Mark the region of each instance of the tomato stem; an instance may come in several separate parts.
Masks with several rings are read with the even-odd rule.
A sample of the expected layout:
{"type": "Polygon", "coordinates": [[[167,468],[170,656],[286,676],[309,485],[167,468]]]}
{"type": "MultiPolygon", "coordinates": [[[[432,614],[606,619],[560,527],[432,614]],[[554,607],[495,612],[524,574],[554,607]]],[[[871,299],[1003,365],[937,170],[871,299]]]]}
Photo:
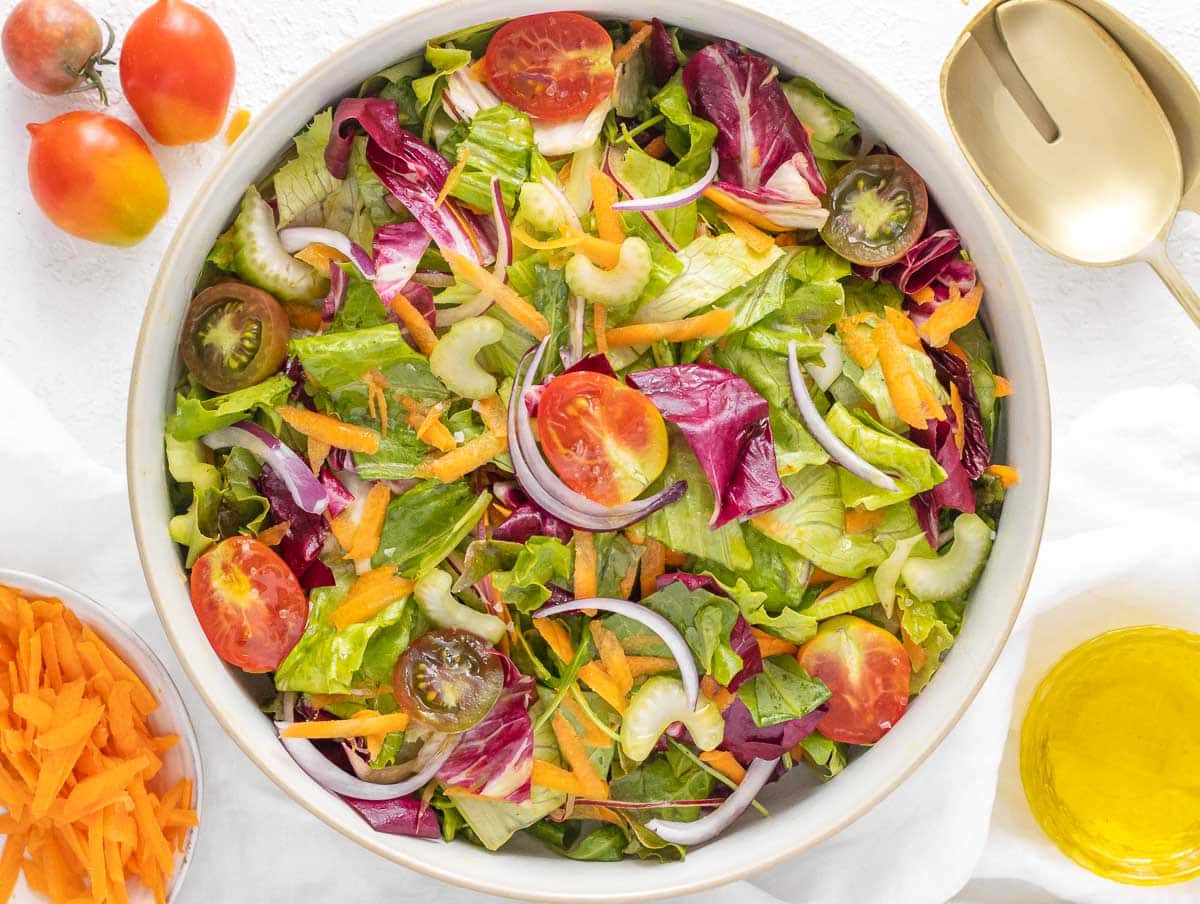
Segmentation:
{"type": "Polygon", "coordinates": [[[101,20],[108,33],[103,49],[89,57],[78,70],[64,64],[64,69],[72,76],[83,83],[71,89],[67,93],[83,93],[95,90],[104,106],[109,106],[108,95],[100,72],[98,67],[114,65],[117,61],[107,58],[115,43],[115,31],[107,20],[101,20]]]}

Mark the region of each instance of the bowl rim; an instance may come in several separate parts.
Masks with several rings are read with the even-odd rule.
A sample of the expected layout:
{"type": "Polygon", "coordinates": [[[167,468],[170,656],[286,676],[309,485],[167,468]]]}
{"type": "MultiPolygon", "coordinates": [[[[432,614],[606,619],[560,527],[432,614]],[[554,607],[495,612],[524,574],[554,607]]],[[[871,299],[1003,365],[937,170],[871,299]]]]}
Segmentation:
{"type": "MultiPolygon", "coordinates": [[[[973,679],[905,764],[822,829],[760,856],[755,862],[701,878],[684,877],[640,891],[545,890],[528,882],[506,886],[465,872],[426,863],[422,858],[383,843],[369,827],[351,829],[338,824],[329,806],[302,795],[233,724],[212,688],[198,678],[199,668],[185,656],[167,604],[149,546],[149,531],[163,531],[166,525],[151,510],[154,501],[142,498],[138,473],[147,466],[137,449],[138,414],[148,406],[141,398],[151,392],[155,405],[164,387],[147,386],[139,379],[154,322],[169,309],[170,270],[184,240],[205,208],[205,198],[224,181],[251,142],[235,146],[201,184],[169,243],[150,294],[136,347],[130,385],[126,436],[131,515],[143,572],[165,631],[190,679],[219,723],[252,762],[287,795],[343,836],[392,861],[423,874],[474,891],[542,901],[641,901],[701,891],[755,874],[811,848],[849,826],[883,800],[923,764],[962,717],[989,676],[1014,627],[1034,569],[1046,516],[1051,453],[1050,408],[1045,362],[1030,302],[1010,247],[981,190],[945,140],[910,105],[852,59],[786,22],[726,0],[688,0],[692,17],[715,27],[721,13],[751,20],[755,29],[780,31],[800,45],[812,46],[841,61],[863,84],[865,90],[904,114],[915,143],[928,153],[965,197],[1007,282],[1005,289],[1020,344],[1026,346],[1032,369],[1022,376],[1022,392],[1033,411],[1027,419],[1036,432],[1033,467],[1022,471],[1023,492],[1032,495],[1022,540],[1021,566],[1010,581],[1007,617],[975,665],[973,679]]],[[[468,9],[477,13],[473,21],[481,23],[497,19],[485,0],[453,0],[439,5],[425,3],[350,40],[293,81],[255,118],[243,140],[268,123],[310,81],[328,81],[351,62],[361,43],[399,33],[414,22],[422,25],[422,37],[449,31],[425,20],[453,19],[468,9]]],[[[561,0],[513,0],[512,16],[563,8],[561,0]]],[[[596,16],[616,18],[626,14],[622,0],[605,0],[596,16]]],[[[690,25],[689,30],[705,33],[706,27],[690,25]]],[[[676,2],[662,4],[678,10],[676,2]]]]}
{"type": "MultiPolygon", "coordinates": [[[[180,748],[185,749],[194,769],[193,808],[199,820],[202,815],[204,792],[204,769],[198,739],[190,715],[178,686],[160,657],[148,644],[122,617],[94,598],[56,580],[17,569],[0,567],[0,585],[6,585],[24,592],[56,597],[62,600],[82,622],[101,629],[102,636],[116,634],[131,645],[141,657],[137,663],[126,663],[143,677],[142,671],[152,671],[157,682],[175,702],[182,721],[172,726],[180,736],[180,748]]],[[[178,860],[167,893],[167,902],[174,902],[182,888],[199,839],[201,820],[199,824],[188,829],[182,851],[177,853],[178,860]]]]}

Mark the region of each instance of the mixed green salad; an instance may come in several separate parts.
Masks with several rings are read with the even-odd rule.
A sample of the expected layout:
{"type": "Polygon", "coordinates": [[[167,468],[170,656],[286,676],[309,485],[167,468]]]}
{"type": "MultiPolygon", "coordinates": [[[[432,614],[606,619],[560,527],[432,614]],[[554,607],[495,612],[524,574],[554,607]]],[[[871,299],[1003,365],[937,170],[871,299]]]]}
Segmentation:
{"type": "Polygon", "coordinates": [[[437,39],[312,118],[285,162],[247,190],[230,228],[216,240],[183,325],[177,408],[166,424],[166,453],[177,514],[169,527],[185,556],[196,615],[215,650],[228,664],[271,679],[265,707],[298,765],[381,832],[467,840],[495,851],[520,832],[575,860],[675,859],[729,827],[767,785],[799,767],[832,779],[859,748],[879,742],[935,673],[961,626],[968,596],[985,565],[1012,468],[991,463],[1002,398],[1009,393],[978,315],[983,289],[969,255],[910,165],[863,138],[852,111],[752,51],[653,22],[603,21],[560,11],[479,26],[437,39]]]}

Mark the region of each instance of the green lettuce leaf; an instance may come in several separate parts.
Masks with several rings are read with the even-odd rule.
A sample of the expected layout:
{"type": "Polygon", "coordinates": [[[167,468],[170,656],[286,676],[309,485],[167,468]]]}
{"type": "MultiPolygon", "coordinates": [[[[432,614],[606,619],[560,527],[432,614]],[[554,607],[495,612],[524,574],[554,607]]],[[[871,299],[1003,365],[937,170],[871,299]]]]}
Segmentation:
{"type": "Polygon", "coordinates": [[[569,591],[572,585],[573,563],[573,550],[555,538],[534,535],[524,544],[510,569],[494,573],[492,577],[493,583],[508,605],[522,612],[530,612],[538,608],[550,598],[551,592],[547,585],[555,584],[569,591]]]}
{"type": "Polygon", "coordinates": [[[219,531],[222,537],[230,537],[240,533],[257,534],[262,527],[270,507],[267,499],[260,494],[255,483],[261,472],[261,465],[253,455],[244,449],[234,447],[230,449],[221,467],[224,483],[221,493],[218,520],[219,531]]]}
{"type": "Polygon", "coordinates": [[[417,579],[438,566],[458,545],[481,518],[492,498],[487,491],[477,495],[463,479],[446,485],[430,479],[419,484],[393,499],[387,509],[378,550],[372,561],[374,567],[393,563],[401,576],[417,579]]]}
{"type": "Polygon", "coordinates": [[[946,479],[946,473],[926,450],[888,430],[861,411],[851,412],[836,403],[826,416],[826,422],[835,435],[865,460],[892,475],[899,489],[894,492],[881,489],[845,471],[839,471],[842,500],[847,507],[859,506],[874,510],[908,499],[920,492],[930,489],[946,479]]]}
{"type": "Polygon", "coordinates": [[[382,325],[388,321],[387,312],[372,282],[363,277],[357,267],[349,262],[336,265],[347,273],[347,283],[345,300],[335,315],[327,333],[355,330],[382,325]]]}
{"type": "Polygon", "coordinates": [[[796,116],[811,130],[811,141],[814,155],[818,160],[843,161],[853,159],[849,149],[853,139],[859,132],[853,112],[831,100],[820,87],[810,80],[797,77],[780,83],[785,95],[796,116]]]}
{"type": "Polygon", "coordinates": [[[921,647],[925,655],[925,659],[920,668],[915,670],[910,678],[910,694],[914,695],[922,691],[941,664],[942,655],[954,644],[954,637],[949,627],[940,619],[938,611],[933,603],[918,601],[903,592],[896,595],[901,611],[901,625],[909,640],[921,647]]]}
{"type": "Polygon", "coordinates": [[[711,157],[711,151],[717,136],[717,129],[714,124],[694,114],[683,85],[681,72],[677,72],[651,100],[651,106],[666,118],[665,136],[668,146],[678,159],[677,169],[686,179],[685,185],[695,181],[707,171],[711,157]]]}
{"type": "Polygon", "coordinates": [[[620,584],[633,567],[637,565],[645,551],[644,546],[638,546],[629,541],[622,532],[601,532],[594,535],[597,563],[597,596],[622,598],[620,584]]]}
{"type": "Polygon", "coordinates": [[[449,397],[448,391],[430,372],[427,359],[411,348],[401,335],[400,328],[392,323],[343,332],[328,332],[318,335],[294,339],[289,343],[289,353],[298,357],[307,374],[321,388],[332,393],[361,381],[364,373],[376,369],[382,372],[394,394],[411,396],[421,400],[439,400],[449,397]]]}
{"type": "Polygon", "coordinates": [[[751,528],[744,531],[745,540],[752,557],[751,567],[735,572],[713,562],[701,562],[697,568],[714,577],[737,602],[749,620],[749,613],[759,609],[769,614],[777,614],[790,607],[802,608],[806,586],[811,570],[811,564],[794,550],[771,539],[758,530],[751,528]]]}
{"type": "Polygon", "coordinates": [[[332,128],[332,108],[327,108],[316,115],[310,124],[293,139],[297,156],[283,164],[275,173],[273,177],[276,198],[278,227],[282,228],[291,225],[322,225],[322,203],[339,188],[341,181],[331,175],[326,166],[324,156],[332,128]]]}
{"type": "MultiPolygon", "coordinates": [[[[621,174],[627,183],[644,197],[657,197],[687,186],[695,180],[675,166],[650,156],[637,147],[630,147],[625,151],[621,167],[621,174]]],[[[698,213],[696,202],[655,213],[659,222],[681,248],[694,239],[698,213]]],[[[627,212],[620,215],[627,234],[641,234],[646,225],[645,219],[640,213],[627,212]]]]}
{"type": "Polygon", "coordinates": [[[441,83],[444,77],[470,64],[472,59],[470,50],[448,46],[442,46],[437,42],[429,42],[426,47],[425,60],[434,69],[432,73],[413,80],[411,87],[419,107],[423,112],[435,97],[440,100],[441,83]]]}
{"type": "MultiPolygon", "coordinates": [[[[395,400],[396,392],[384,391],[388,397],[389,423],[387,434],[380,436],[379,447],[375,453],[353,453],[355,468],[359,476],[368,480],[403,480],[416,476],[417,467],[428,457],[431,449],[417,438],[415,431],[404,419],[404,408],[395,400]]],[[[371,411],[365,384],[349,386],[330,395],[333,410],[342,421],[352,424],[378,430],[381,422],[371,411]]]]}
{"type": "Polygon", "coordinates": [[[748,708],[756,726],[765,727],[782,723],[807,715],[828,700],[831,694],[822,680],[809,676],[793,656],[782,655],[764,658],[762,673],[755,675],[739,688],[737,695],[748,708]]]}
{"type": "MultiPolygon", "coordinates": [[[[714,778],[674,747],[662,753],[655,754],[637,768],[613,780],[610,785],[611,796],[616,800],[635,802],[705,800],[713,793],[714,778]]],[[[643,823],[655,818],[682,821],[693,821],[701,816],[700,807],[649,809],[632,811],[638,821],[643,823]]]]}
{"type": "Polygon", "coordinates": [[[843,770],[847,763],[842,745],[825,737],[818,731],[809,735],[801,741],[805,756],[805,760],[818,774],[824,781],[831,779],[843,770]]]}
{"type": "Polygon", "coordinates": [[[183,441],[196,439],[211,432],[252,417],[254,412],[259,409],[272,410],[285,402],[293,386],[293,381],[283,374],[277,374],[261,383],[225,394],[205,399],[178,395],[176,411],[167,419],[166,430],[173,438],[183,441]]]}
{"type": "Polygon", "coordinates": [[[739,613],[738,606],[731,600],[702,589],[690,590],[681,582],[676,581],[642,600],[643,604],[669,620],[685,638],[696,659],[702,674],[711,674],[720,684],[726,684],[742,669],[742,659],[730,646],[730,636],[739,613]]]}
{"type": "Polygon", "coordinates": [[[467,165],[450,195],[482,210],[492,210],[490,182],[493,176],[498,177],[507,210],[512,212],[521,185],[530,177],[531,153],[534,146],[533,129],[528,116],[505,103],[477,113],[470,122],[457,125],[441,143],[438,151],[455,164],[466,154],[467,165]]]}
{"type": "MultiPolygon", "coordinates": [[[[727,332],[732,334],[745,330],[777,311],[784,305],[789,282],[788,271],[788,257],[786,253],[749,281],[727,292],[713,303],[712,309],[728,310],[733,312],[733,318],[727,332]]],[[[684,362],[694,361],[704,349],[712,345],[716,340],[705,339],[686,342],[680,355],[684,362]]]]}
{"type": "Polygon", "coordinates": [[[888,283],[876,282],[856,277],[851,277],[843,281],[845,297],[845,316],[851,316],[863,313],[871,313],[882,316],[886,306],[902,308],[904,297],[898,288],[888,283]]]}
{"type": "Polygon", "coordinates": [[[784,478],[784,484],[793,496],[793,501],[778,509],[755,517],[750,524],[771,539],[795,550],[825,571],[841,576],[859,578],[870,568],[880,563],[887,556],[881,547],[862,535],[845,534],[845,509],[839,490],[838,472],[830,465],[808,467],[784,478]]]}

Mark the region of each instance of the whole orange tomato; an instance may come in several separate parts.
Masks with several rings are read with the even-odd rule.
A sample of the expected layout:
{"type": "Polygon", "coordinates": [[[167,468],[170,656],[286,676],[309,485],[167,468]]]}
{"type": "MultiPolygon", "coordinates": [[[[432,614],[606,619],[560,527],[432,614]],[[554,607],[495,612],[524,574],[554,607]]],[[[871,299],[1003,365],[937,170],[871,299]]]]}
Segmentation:
{"type": "Polygon", "coordinates": [[[158,0],[135,20],[124,39],[120,60],[120,77],[125,96],[152,137],[164,145],[179,145],[207,141],[217,134],[223,122],[234,83],[235,65],[231,48],[222,30],[210,16],[184,0],[158,0]]]}
{"type": "Polygon", "coordinates": [[[125,123],[103,113],[78,111],[63,114],[45,123],[27,125],[33,139],[28,164],[28,176],[33,196],[46,216],[62,229],[78,237],[105,244],[126,246],[140,242],[153,228],[168,208],[169,191],[161,170],[143,139],[125,123]]]}
{"type": "Polygon", "coordinates": [[[89,12],[73,0],[21,0],[12,10],[5,21],[2,34],[3,53],[14,76],[30,89],[43,94],[58,95],[79,90],[85,82],[97,89],[103,102],[109,102],[97,67],[113,62],[106,58],[115,37],[108,25],[108,42],[102,45],[101,27],[89,12]]]}

